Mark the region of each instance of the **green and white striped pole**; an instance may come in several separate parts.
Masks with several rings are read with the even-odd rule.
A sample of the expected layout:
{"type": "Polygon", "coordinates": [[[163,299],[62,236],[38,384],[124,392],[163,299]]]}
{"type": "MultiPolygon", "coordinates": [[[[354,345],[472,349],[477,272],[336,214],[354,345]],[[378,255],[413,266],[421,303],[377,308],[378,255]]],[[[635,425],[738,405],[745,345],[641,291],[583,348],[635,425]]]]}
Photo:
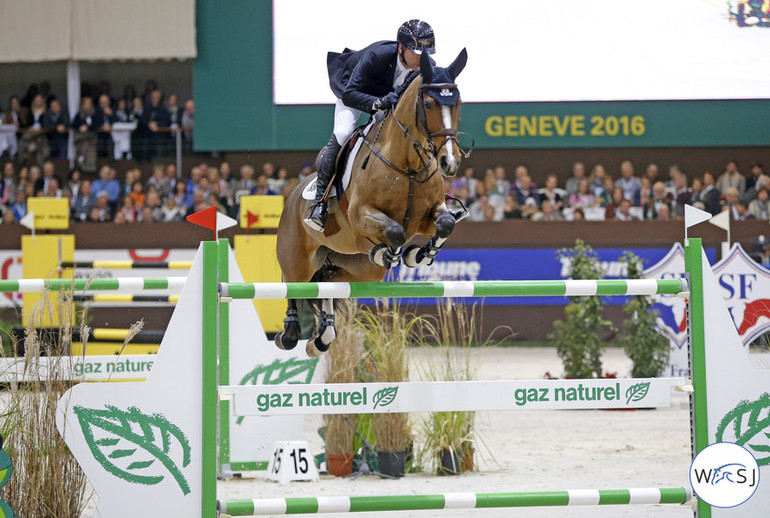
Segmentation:
{"type": "Polygon", "coordinates": [[[455,493],[411,495],[358,496],[259,499],[218,502],[218,509],[221,513],[236,516],[370,512],[422,510],[498,508],[594,505],[675,504],[683,504],[691,499],[691,491],[685,487],[668,488],[602,489],[494,493],[455,493]]]}
{"type": "Polygon", "coordinates": [[[0,280],[0,292],[23,293],[28,293],[50,291],[104,291],[111,290],[130,291],[153,290],[181,290],[185,283],[186,277],[145,278],[138,277],[121,277],[117,278],[105,278],[87,279],[83,278],[73,279],[34,279],[0,280]]]}
{"type": "Polygon", "coordinates": [[[412,298],[461,297],[518,297],[541,296],[592,296],[678,294],[688,291],[687,282],[683,279],[633,279],[629,280],[552,280],[530,281],[460,281],[403,283],[389,282],[365,282],[349,283],[345,282],[269,283],[219,283],[220,296],[235,299],[326,299],[391,297],[412,298]]]}

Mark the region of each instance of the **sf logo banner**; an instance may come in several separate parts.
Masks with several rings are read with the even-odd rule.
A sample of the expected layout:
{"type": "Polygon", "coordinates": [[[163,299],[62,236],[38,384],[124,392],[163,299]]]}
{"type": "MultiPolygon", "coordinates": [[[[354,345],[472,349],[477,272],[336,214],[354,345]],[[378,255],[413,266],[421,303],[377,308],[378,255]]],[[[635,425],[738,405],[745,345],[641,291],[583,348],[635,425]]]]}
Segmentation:
{"type": "Polygon", "coordinates": [[[693,490],[700,499],[714,507],[727,508],[737,506],[747,501],[754,493],[759,483],[759,469],[757,461],[748,450],[738,444],[722,442],[713,444],[702,450],[695,458],[690,469],[690,480],[693,490]]]}

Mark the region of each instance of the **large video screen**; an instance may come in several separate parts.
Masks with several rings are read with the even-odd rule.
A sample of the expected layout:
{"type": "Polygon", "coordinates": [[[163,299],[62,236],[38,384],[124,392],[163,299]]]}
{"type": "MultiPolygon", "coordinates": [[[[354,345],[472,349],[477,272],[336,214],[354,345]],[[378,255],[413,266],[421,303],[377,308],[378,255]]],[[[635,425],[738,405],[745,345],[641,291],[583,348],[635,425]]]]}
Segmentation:
{"type": "Polygon", "coordinates": [[[333,103],[335,99],[327,83],[326,52],[362,48],[377,40],[394,39],[401,22],[416,17],[433,25],[438,49],[434,56],[439,66],[447,66],[464,46],[469,50],[468,65],[458,80],[464,102],[494,102],[731,99],[770,98],[770,2],[762,0],[551,0],[547,2],[528,0],[434,0],[430,1],[398,0],[376,1],[346,0],[274,0],[274,103],[279,104],[333,103]]]}

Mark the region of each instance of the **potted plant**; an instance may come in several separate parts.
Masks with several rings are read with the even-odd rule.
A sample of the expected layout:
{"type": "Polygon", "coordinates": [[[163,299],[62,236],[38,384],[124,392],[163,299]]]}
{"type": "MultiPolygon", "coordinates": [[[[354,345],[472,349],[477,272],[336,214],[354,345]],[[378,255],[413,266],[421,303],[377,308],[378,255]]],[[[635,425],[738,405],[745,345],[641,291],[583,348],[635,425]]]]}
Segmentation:
{"type": "MultiPolygon", "coordinates": [[[[409,380],[409,372],[406,348],[414,338],[415,325],[419,322],[420,318],[406,312],[397,304],[390,304],[387,299],[379,300],[373,308],[364,308],[357,314],[357,326],[362,333],[367,354],[363,376],[367,382],[402,382],[409,380]]],[[[373,415],[374,433],[380,472],[387,475],[399,477],[404,475],[407,450],[413,441],[408,414],[400,413],[388,413],[373,415]]]]}
{"type": "MultiPolygon", "coordinates": [[[[363,338],[359,330],[347,324],[354,318],[356,307],[356,300],[343,300],[337,312],[338,324],[338,334],[334,345],[326,355],[326,383],[352,383],[358,381],[358,372],[364,355],[363,348],[363,338]]],[[[355,416],[337,415],[324,415],[324,429],[325,457],[329,474],[336,476],[346,476],[352,473],[354,453],[354,430],[346,418],[355,423],[355,416]]]]}
{"type": "MultiPolygon", "coordinates": [[[[649,296],[636,296],[628,298],[623,310],[630,316],[624,322],[618,337],[618,341],[633,364],[631,374],[635,378],[658,377],[668,364],[671,348],[669,340],[657,330],[655,325],[659,312],[652,310],[653,302],[649,296]]],[[[642,260],[630,251],[626,251],[620,260],[627,265],[627,279],[639,279],[643,278],[642,260]]]]}
{"type": "MultiPolygon", "coordinates": [[[[584,297],[572,297],[565,308],[565,321],[554,321],[554,331],[548,336],[556,345],[558,355],[562,360],[566,378],[602,378],[601,354],[604,347],[603,331],[613,329],[612,324],[602,316],[604,303],[600,297],[586,296],[584,297]]],[[[557,250],[557,256],[561,259],[570,261],[570,279],[600,279],[604,277],[604,273],[600,265],[599,258],[590,246],[578,238],[573,248],[557,250]]]]}
{"type": "MultiPolygon", "coordinates": [[[[472,348],[487,345],[489,340],[478,344],[478,328],[475,316],[476,306],[468,306],[451,299],[440,299],[438,303],[436,316],[424,322],[423,334],[439,346],[439,359],[433,358],[423,365],[423,377],[430,381],[468,381],[474,379],[476,368],[471,358],[472,348]]],[[[425,440],[424,450],[431,456],[437,467],[437,473],[441,475],[453,475],[474,469],[475,448],[474,413],[465,411],[439,412],[431,414],[423,424],[422,429],[425,440]]]]}

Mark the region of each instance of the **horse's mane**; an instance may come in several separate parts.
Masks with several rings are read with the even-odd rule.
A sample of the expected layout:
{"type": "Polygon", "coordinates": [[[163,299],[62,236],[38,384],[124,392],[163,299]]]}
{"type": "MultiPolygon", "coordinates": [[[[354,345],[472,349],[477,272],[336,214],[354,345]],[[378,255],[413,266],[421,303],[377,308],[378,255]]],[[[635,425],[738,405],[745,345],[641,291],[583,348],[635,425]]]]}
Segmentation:
{"type": "Polygon", "coordinates": [[[419,70],[413,71],[409,74],[405,80],[395,91],[399,99],[406,91],[414,80],[420,75],[420,71],[419,70]]]}

